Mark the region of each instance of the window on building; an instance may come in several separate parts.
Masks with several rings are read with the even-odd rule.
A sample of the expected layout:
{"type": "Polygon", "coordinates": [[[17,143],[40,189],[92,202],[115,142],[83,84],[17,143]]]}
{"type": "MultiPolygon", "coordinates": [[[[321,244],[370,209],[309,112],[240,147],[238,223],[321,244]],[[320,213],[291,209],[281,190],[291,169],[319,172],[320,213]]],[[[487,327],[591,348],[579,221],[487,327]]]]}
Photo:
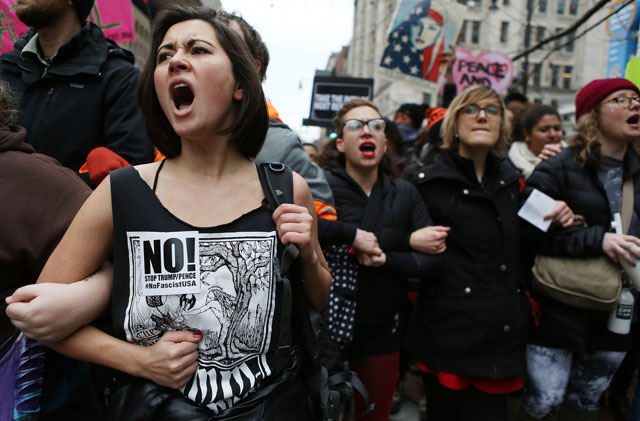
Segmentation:
{"type": "Polygon", "coordinates": [[[500,42],[504,43],[507,42],[508,33],[509,23],[508,21],[502,21],[501,23],[500,36],[500,42]]]}
{"type": "Polygon", "coordinates": [[[561,66],[557,65],[553,65],[551,69],[551,87],[555,88],[559,87],[560,81],[560,74],[561,66]]]}
{"type": "Polygon", "coordinates": [[[538,42],[545,38],[545,27],[541,26],[538,26],[536,29],[536,41],[538,42]]]}
{"type": "Polygon", "coordinates": [[[539,0],[539,6],[538,11],[541,13],[546,13],[547,11],[547,0],[539,0]]]}
{"type": "Polygon", "coordinates": [[[575,16],[577,15],[578,11],[578,0],[570,0],[569,7],[569,14],[575,16]]]}
{"type": "Polygon", "coordinates": [[[575,48],[575,39],[573,34],[569,34],[568,36],[567,34],[567,40],[568,44],[566,45],[565,50],[568,52],[573,52],[575,48]]]}
{"type": "Polygon", "coordinates": [[[566,89],[571,89],[571,83],[573,67],[571,66],[564,66],[564,73],[562,74],[563,84],[563,88],[566,89]]]}
{"type": "Polygon", "coordinates": [[[479,44],[480,40],[480,21],[473,21],[472,24],[471,43],[474,44],[479,44]]]}
{"type": "MultiPolygon", "coordinates": [[[[554,42],[554,44],[555,48],[559,48],[562,44],[562,38],[557,38],[554,42]]],[[[560,33],[563,29],[564,28],[556,28],[555,32],[556,34],[560,33]]]]}
{"type": "Polygon", "coordinates": [[[456,44],[462,44],[466,43],[466,30],[468,22],[467,20],[464,20],[461,26],[456,44]]]}
{"type": "Polygon", "coordinates": [[[566,5],[566,0],[558,0],[557,7],[557,13],[560,14],[564,14],[565,9],[566,5]]]}
{"type": "Polygon", "coordinates": [[[538,66],[540,65],[533,63],[530,65],[531,71],[534,73],[531,77],[531,85],[534,87],[539,88],[541,85],[541,72],[542,66],[538,66]]]}

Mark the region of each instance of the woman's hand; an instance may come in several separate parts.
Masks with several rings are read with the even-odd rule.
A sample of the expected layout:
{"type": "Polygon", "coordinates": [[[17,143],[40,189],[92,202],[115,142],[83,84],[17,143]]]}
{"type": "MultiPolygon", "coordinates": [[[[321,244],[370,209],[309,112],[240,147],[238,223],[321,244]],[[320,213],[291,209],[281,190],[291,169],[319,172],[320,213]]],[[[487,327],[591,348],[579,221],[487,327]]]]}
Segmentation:
{"type": "Polygon", "coordinates": [[[446,249],[446,239],[450,230],[450,227],[438,226],[428,226],[415,231],[411,234],[410,241],[410,247],[415,250],[423,253],[434,254],[438,254],[444,252],[446,249]]]}
{"type": "Polygon", "coordinates": [[[560,226],[564,228],[571,226],[573,223],[575,216],[573,212],[569,206],[563,201],[556,201],[557,205],[555,209],[550,213],[544,216],[544,220],[552,219],[552,223],[560,226]]]}
{"type": "Polygon", "coordinates": [[[360,253],[356,254],[356,258],[361,265],[371,267],[380,267],[386,263],[386,256],[383,252],[379,255],[373,255],[364,253],[360,253]]]}
{"type": "Polygon", "coordinates": [[[560,143],[548,143],[543,146],[543,148],[537,157],[543,160],[553,157],[560,153],[562,150],[562,144],[560,143]]]}
{"type": "Polygon", "coordinates": [[[634,236],[621,234],[609,233],[605,233],[602,245],[603,252],[616,263],[620,263],[619,258],[621,257],[627,260],[631,264],[635,266],[640,258],[640,239],[634,236]]]}
{"type": "Polygon", "coordinates": [[[136,375],[150,380],[160,385],[174,389],[178,389],[186,384],[198,367],[198,343],[202,338],[202,334],[188,331],[176,331],[174,332],[166,332],[157,343],[149,347],[140,347],[140,355],[135,358],[139,368],[136,375]]]}
{"type": "Polygon", "coordinates": [[[273,220],[276,225],[276,228],[281,241],[285,245],[291,243],[296,244],[300,250],[301,254],[303,258],[310,253],[314,253],[314,249],[312,246],[312,230],[313,218],[306,207],[300,206],[293,204],[282,204],[273,212],[273,220]]]}
{"type": "Polygon", "coordinates": [[[382,252],[379,246],[377,238],[373,233],[357,228],[356,236],[352,244],[354,251],[359,254],[361,253],[366,254],[379,256],[382,252]]]}
{"type": "Polygon", "coordinates": [[[18,289],[10,296],[5,299],[7,304],[6,313],[12,324],[29,338],[45,343],[59,341],[77,330],[81,326],[75,313],[68,310],[75,307],[74,300],[69,299],[73,294],[75,284],[61,284],[43,283],[24,286],[18,289]]]}

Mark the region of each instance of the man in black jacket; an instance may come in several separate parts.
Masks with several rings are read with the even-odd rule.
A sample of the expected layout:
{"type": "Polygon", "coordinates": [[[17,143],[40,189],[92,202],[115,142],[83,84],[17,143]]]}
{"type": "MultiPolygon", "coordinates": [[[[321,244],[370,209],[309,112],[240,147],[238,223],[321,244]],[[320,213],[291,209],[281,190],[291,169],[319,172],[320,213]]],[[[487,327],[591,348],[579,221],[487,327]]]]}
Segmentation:
{"type": "Polygon", "coordinates": [[[18,123],[27,129],[27,142],[39,152],[53,157],[72,170],[78,171],[89,184],[97,185],[109,171],[129,163],[138,164],[151,161],[153,157],[140,112],[135,100],[135,87],[140,72],[133,66],[133,55],[105,38],[98,26],[86,22],[94,0],[21,0],[16,7],[16,14],[21,21],[30,27],[29,31],[14,44],[15,49],[0,56],[0,76],[8,82],[20,100],[23,114],[18,123]]]}

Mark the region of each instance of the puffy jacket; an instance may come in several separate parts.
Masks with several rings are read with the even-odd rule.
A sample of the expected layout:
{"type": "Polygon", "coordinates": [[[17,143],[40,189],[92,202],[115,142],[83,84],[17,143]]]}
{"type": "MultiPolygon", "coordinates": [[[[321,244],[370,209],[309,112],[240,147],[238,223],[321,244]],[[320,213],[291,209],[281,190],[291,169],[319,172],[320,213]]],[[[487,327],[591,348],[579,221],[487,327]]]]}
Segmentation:
{"type": "Polygon", "coordinates": [[[518,217],[520,177],[516,169],[506,161],[488,154],[482,185],[477,180],[473,161],[460,156],[454,151],[442,150],[434,163],[417,172],[417,187],[435,224],[451,227],[447,240],[447,248],[443,255],[445,267],[440,274],[422,282],[417,299],[417,308],[408,333],[414,359],[436,370],[458,375],[486,378],[509,378],[525,373],[524,349],[529,327],[530,306],[525,293],[526,273],[523,269],[520,222],[518,217]]]}
{"type": "Polygon", "coordinates": [[[15,49],[0,56],[0,75],[12,88],[20,100],[23,113],[18,123],[27,129],[27,143],[32,144],[37,152],[53,157],[66,167],[78,171],[84,163],[89,152],[96,147],[105,146],[117,153],[132,164],[151,162],[153,158],[152,149],[148,141],[141,113],[135,99],[136,88],[139,72],[133,65],[133,57],[131,53],[118,47],[113,41],[107,40],[96,25],[88,22],[78,34],[61,47],[53,59],[51,65],[46,68],[33,53],[20,53],[29,40],[36,34],[32,28],[13,45],[15,49]]]}
{"type": "MultiPolygon", "coordinates": [[[[412,232],[431,224],[431,220],[418,193],[410,183],[401,179],[391,179],[380,171],[378,179],[382,192],[375,228],[372,230],[378,239],[380,247],[387,256],[386,264],[378,268],[360,267],[356,316],[356,325],[393,321],[401,301],[406,294],[405,286],[407,277],[428,275],[438,268],[439,257],[412,251],[409,246],[409,237],[412,232]]],[[[339,220],[334,224],[347,224],[353,227],[361,226],[369,198],[358,184],[347,173],[339,163],[329,163],[324,169],[334,197],[339,220]]]]}
{"type": "MultiPolygon", "coordinates": [[[[587,165],[583,168],[576,166],[573,160],[575,149],[566,147],[558,156],[541,162],[527,180],[527,193],[535,188],[557,200],[565,201],[575,214],[583,216],[587,226],[562,229],[551,228],[546,234],[532,228],[528,230],[530,242],[535,243],[539,254],[556,256],[591,257],[601,255],[604,234],[610,231],[612,215],[604,188],[597,176],[597,164],[593,158],[587,159],[587,165]]],[[[570,307],[539,295],[534,295],[540,302],[541,318],[540,329],[536,330],[534,342],[549,346],[562,347],[575,351],[608,350],[626,350],[629,345],[629,335],[619,335],[609,332],[606,327],[608,316],[608,312],[587,311],[570,307]]],[[[630,147],[624,159],[624,175],[633,177],[634,187],[634,214],[639,215],[640,197],[640,158],[630,147]]],[[[635,217],[632,222],[628,233],[640,237],[640,228],[635,217]]]]}

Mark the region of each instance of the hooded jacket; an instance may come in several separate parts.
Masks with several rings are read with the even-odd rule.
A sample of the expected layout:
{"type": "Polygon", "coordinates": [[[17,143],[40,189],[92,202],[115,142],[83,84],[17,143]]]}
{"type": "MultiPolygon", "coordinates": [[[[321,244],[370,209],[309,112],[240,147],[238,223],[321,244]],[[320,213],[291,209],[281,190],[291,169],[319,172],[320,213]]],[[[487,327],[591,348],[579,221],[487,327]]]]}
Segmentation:
{"type": "Polygon", "coordinates": [[[11,294],[18,287],[35,282],[49,255],[55,247],[78,210],[91,191],[89,187],[70,170],[63,167],[50,157],[35,153],[32,147],[24,142],[25,130],[19,126],[11,129],[0,125],[0,239],[0,292],[1,296],[0,313],[0,344],[14,331],[5,314],[5,297],[11,294]]]}
{"type": "Polygon", "coordinates": [[[136,84],[140,73],[133,65],[133,55],[105,38],[101,30],[94,24],[88,22],[78,34],[60,48],[48,68],[32,53],[22,53],[22,49],[35,34],[34,28],[30,30],[14,44],[14,49],[0,56],[0,75],[11,87],[20,101],[23,113],[18,123],[27,129],[27,143],[33,146],[37,152],[53,157],[66,167],[78,171],[84,163],[89,152],[96,147],[105,146],[112,150],[132,164],[151,162],[153,157],[140,110],[135,100],[136,84]]]}
{"type": "Polygon", "coordinates": [[[438,276],[422,283],[418,296],[416,311],[409,331],[413,358],[435,370],[457,375],[493,379],[505,379],[525,374],[524,352],[529,326],[530,307],[525,292],[527,276],[523,259],[521,227],[517,214],[519,205],[520,174],[507,160],[488,154],[482,183],[478,182],[473,161],[462,157],[455,151],[441,149],[434,162],[417,173],[417,187],[435,224],[451,227],[446,241],[447,249],[443,254],[444,268],[438,276]]]}

